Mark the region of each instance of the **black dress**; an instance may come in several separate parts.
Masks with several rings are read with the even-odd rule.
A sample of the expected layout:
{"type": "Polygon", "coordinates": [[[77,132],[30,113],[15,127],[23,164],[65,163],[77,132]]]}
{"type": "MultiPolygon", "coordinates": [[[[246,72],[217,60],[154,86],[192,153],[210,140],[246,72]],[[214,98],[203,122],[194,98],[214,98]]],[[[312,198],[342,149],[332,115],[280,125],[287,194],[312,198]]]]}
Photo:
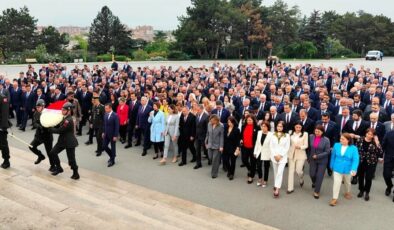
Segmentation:
{"type": "Polygon", "coordinates": [[[224,167],[228,170],[228,176],[234,176],[236,160],[238,158],[234,154],[237,148],[240,144],[240,139],[241,137],[239,129],[237,127],[233,127],[233,128],[229,134],[227,127],[225,133],[224,138],[223,159],[223,160],[224,167]]]}

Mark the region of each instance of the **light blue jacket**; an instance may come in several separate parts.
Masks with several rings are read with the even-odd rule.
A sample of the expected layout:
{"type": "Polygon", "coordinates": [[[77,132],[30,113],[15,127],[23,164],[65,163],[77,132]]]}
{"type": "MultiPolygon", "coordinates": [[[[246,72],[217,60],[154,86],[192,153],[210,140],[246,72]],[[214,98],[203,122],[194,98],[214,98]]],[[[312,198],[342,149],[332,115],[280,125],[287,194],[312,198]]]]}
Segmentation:
{"type": "Polygon", "coordinates": [[[331,156],[330,168],[335,172],[342,174],[350,174],[351,172],[352,171],[357,172],[357,170],[359,163],[359,155],[357,147],[353,145],[349,145],[346,150],[344,155],[342,157],[341,152],[341,146],[343,146],[339,143],[336,143],[333,147],[332,149],[331,156]]]}
{"type": "Polygon", "coordinates": [[[163,136],[162,133],[164,134],[165,129],[165,116],[163,112],[159,110],[155,116],[149,116],[148,121],[151,125],[150,130],[151,128],[150,136],[150,140],[153,142],[163,142],[164,140],[164,135],[163,136]]]}

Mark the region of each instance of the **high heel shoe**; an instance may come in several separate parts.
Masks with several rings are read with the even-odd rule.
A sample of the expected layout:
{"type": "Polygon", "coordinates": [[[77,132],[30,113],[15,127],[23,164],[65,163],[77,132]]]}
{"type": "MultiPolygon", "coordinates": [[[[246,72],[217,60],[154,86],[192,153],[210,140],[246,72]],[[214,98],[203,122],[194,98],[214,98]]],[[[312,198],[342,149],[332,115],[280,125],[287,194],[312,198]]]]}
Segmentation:
{"type": "Polygon", "coordinates": [[[177,158],[173,158],[172,163],[175,163],[179,160],[177,158]]]}
{"type": "Polygon", "coordinates": [[[166,159],[163,158],[159,163],[161,164],[159,165],[165,165],[166,163],[166,159]]]}

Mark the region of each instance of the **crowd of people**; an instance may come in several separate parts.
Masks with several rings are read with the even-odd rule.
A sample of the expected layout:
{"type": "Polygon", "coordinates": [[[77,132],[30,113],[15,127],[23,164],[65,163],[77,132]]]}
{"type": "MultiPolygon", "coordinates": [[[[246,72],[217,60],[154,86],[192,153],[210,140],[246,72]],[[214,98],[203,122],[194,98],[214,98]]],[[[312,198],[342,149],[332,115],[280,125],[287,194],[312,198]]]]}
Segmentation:
{"type": "MultiPolygon", "coordinates": [[[[190,162],[195,164],[194,169],[199,169],[204,159],[211,168],[211,178],[217,178],[221,170],[225,171],[229,180],[234,180],[237,158],[241,157],[241,166],[247,169],[246,182],[251,185],[257,177],[257,186],[267,187],[270,183],[274,187],[273,196],[278,199],[283,183],[287,184],[286,194],[293,193],[297,184],[303,188],[305,164],[309,164],[309,174],[314,191],[312,197],[319,199],[321,188],[326,174],[333,177],[333,195],[329,205],[336,206],[341,186],[345,187],[344,198],[351,199],[351,184],[359,184],[358,196],[368,202],[377,164],[383,162],[383,176],[387,187],[386,196],[392,195],[392,174],[394,167],[394,71],[385,76],[378,68],[374,70],[361,66],[357,68],[350,63],[343,71],[327,66],[313,66],[309,64],[292,65],[279,62],[275,63],[267,61],[264,67],[254,64],[233,66],[217,63],[210,66],[175,68],[163,66],[159,68],[139,67],[134,69],[126,62],[121,68],[115,61],[110,68],[97,65],[69,68],[58,63],[50,63],[36,70],[31,66],[17,78],[0,76],[0,94],[9,98],[10,116],[16,118],[16,127],[25,132],[29,118],[38,123],[35,114],[51,103],[63,100],[68,102],[64,115],[72,118],[69,123],[73,125],[75,135],[82,136],[84,127],[88,133],[86,145],[96,144],[96,153],[99,157],[104,151],[109,155],[108,167],[115,166],[117,140],[127,149],[137,145],[142,147],[142,157],[152,151],[154,160],[158,159],[158,165],[166,165],[168,161],[183,166],[190,162]],[[271,165],[274,173],[274,181],[268,182],[271,165]],[[283,182],[283,174],[288,172],[288,182],[283,182]]],[[[35,141],[32,151],[38,155],[38,163],[46,157],[35,147],[43,142],[35,141]]],[[[48,155],[52,151],[52,142],[44,144],[48,155]]],[[[60,173],[54,165],[53,174],[60,173]]],[[[44,129],[38,124],[32,128],[40,127],[40,132],[44,129]]],[[[77,168],[74,158],[73,167],[77,168]]]]}

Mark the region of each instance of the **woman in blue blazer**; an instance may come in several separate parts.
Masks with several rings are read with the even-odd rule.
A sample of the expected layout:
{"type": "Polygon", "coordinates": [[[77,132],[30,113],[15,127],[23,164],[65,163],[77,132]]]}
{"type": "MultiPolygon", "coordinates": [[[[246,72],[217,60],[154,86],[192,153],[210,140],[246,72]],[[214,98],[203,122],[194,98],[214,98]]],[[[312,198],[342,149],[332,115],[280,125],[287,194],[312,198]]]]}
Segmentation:
{"type": "Polygon", "coordinates": [[[359,155],[357,147],[353,145],[351,135],[347,133],[343,133],[340,138],[340,143],[336,143],[333,147],[331,156],[330,168],[334,171],[333,198],[330,203],[331,206],[336,206],[338,198],[342,181],[344,181],[345,189],[345,195],[344,195],[346,199],[351,199],[351,177],[356,175],[357,170],[359,163],[359,155]]]}
{"type": "Polygon", "coordinates": [[[159,110],[160,106],[160,102],[155,102],[153,105],[153,111],[151,111],[149,115],[148,122],[151,123],[150,132],[150,139],[151,141],[154,145],[155,155],[152,159],[157,159],[159,155],[159,150],[162,157],[163,156],[164,142],[165,121],[165,116],[163,112],[159,110]]]}

